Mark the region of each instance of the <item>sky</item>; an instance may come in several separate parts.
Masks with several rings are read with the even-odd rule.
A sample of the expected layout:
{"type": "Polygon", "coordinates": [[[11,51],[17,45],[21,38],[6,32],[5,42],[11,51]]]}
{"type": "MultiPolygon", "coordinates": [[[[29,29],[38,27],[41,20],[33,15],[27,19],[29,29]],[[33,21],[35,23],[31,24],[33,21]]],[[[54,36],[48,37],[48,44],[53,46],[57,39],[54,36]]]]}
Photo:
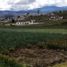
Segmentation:
{"type": "Polygon", "coordinates": [[[62,7],[67,6],[67,0],[0,0],[0,10],[28,10],[32,9],[39,8],[46,6],[55,6],[62,7]]]}

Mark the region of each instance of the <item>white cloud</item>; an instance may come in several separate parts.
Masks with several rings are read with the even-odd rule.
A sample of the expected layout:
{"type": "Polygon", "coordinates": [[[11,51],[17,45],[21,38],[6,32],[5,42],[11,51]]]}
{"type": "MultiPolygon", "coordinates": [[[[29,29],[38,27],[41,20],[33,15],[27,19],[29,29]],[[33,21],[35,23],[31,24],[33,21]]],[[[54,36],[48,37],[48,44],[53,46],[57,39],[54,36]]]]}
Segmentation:
{"type": "Polygon", "coordinates": [[[45,6],[51,6],[52,5],[62,7],[63,6],[67,6],[67,0],[0,0],[0,10],[11,10],[9,9],[16,10],[25,10],[30,9],[39,8],[45,6]]]}
{"type": "Polygon", "coordinates": [[[8,0],[0,0],[0,9],[3,10],[11,8],[9,7],[11,6],[7,4],[8,0]]]}

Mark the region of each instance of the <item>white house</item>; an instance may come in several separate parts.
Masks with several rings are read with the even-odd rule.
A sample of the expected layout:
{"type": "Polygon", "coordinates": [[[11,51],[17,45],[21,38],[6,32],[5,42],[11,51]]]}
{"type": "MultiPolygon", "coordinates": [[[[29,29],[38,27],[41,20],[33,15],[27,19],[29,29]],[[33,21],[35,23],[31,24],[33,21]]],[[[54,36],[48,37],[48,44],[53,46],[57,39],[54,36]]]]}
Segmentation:
{"type": "Polygon", "coordinates": [[[36,20],[32,20],[30,21],[17,21],[15,25],[29,25],[36,24],[40,24],[34,21],[36,20]]]}
{"type": "Polygon", "coordinates": [[[51,20],[62,20],[63,18],[63,16],[59,16],[55,15],[56,16],[52,16],[48,19],[51,20]]]}

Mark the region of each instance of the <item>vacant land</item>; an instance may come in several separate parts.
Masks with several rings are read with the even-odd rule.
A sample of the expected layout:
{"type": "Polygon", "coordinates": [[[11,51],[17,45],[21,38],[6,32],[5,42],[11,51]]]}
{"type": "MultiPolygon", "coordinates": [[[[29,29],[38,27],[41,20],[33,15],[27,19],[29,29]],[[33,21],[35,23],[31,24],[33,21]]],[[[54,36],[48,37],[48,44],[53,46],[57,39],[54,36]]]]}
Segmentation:
{"type": "MultiPolygon", "coordinates": [[[[43,29],[33,28],[34,29],[28,28],[29,29],[25,28],[16,28],[12,27],[14,28],[0,28],[0,54],[7,56],[10,58],[14,58],[14,59],[17,63],[14,62],[15,63],[11,64],[12,63],[11,61],[13,60],[10,60],[10,62],[5,62],[5,60],[2,61],[2,59],[4,58],[0,57],[2,58],[1,60],[0,58],[1,62],[0,60],[1,64],[0,65],[3,65],[0,67],[4,67],[3,64],[3,62],[5,66],[5,64],[10,65],[6,67],[9,67],[14,64],[14,65],[17,64],[18,64],[16,67],[43,67],[47,66],[46,67],[55,65],[55,64],[67,61],[67,29],[63,29],[59,28],[59,29],[54,28],[56,29],[48,28],[50,29],[46,28],[47,29],[41,28],[43,29]],[[17,66],[19,65],[20,63],[20,66],[17,66]],[[21,65],[22,63],[22,66],[21,65]]],[[[16,66],[11,66],[14,67],[16,66]]],[[[8,59],[6,60],[8,61],[8,59]]]]}

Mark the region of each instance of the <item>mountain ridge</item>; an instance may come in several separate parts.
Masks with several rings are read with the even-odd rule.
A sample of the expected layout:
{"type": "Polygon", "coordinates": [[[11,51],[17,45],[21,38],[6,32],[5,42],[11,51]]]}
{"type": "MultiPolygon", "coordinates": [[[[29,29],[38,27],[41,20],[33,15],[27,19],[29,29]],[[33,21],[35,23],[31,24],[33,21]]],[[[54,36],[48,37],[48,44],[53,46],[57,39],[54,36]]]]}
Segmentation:
{"type": "Polygon", "coordinates": [[[10,10],[0,11],[0,15],[5,15],[9,14],[14,15],[18,15],[28,13],[37,13],[38,9],[40,13],[47,13],[55,11],[61,11],[59,10],[63,11],[61,10],[67,10],[67,6],[63,7],[51,6],[45,6],[45,7],[33,9],[34,10],[27,10],[15,11],[10,10]]]}

